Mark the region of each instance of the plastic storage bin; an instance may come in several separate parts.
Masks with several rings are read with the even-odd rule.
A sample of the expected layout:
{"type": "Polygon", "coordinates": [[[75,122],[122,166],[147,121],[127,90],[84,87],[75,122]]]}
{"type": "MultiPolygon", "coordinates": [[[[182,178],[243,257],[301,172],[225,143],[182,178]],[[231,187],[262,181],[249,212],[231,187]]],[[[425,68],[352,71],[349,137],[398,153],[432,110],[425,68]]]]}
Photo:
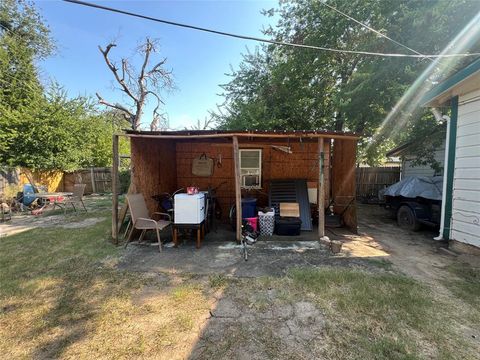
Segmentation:
{"type": "Polygon", "coordinates": [[[300,219],[301,218],[289,217],[280,217],[276,222],[275,227],[275,231],[277,235],[288,236],[295,236],[300,235],[301,223],[302,223],[300,219]]]}
{"type": "Polygon", "coordinates": [[[244,219],[248,218],[252,218],[256,216],[256,207],[257,199],[255,198],[243,198],[242,201],[242,218],[244,219]]]}
{"type": "Polygon", "coordinates": [[[258,227],[258,219],[257,217],[253,217],[251,218],[245,218],[245,219],[250,226],[252,226],[253,230],[256,231],[257,231],[258,227]]]}

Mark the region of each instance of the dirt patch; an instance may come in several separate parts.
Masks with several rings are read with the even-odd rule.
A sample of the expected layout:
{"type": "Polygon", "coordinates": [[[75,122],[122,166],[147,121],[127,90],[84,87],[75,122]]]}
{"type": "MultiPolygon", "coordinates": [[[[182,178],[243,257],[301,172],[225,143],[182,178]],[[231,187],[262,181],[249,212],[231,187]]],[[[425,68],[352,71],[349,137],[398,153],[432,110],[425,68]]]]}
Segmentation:
{"type": "Polygon", "coordinates": [[[63,210],[58,208],[54,209],[51,206],[47,207],[45,211],[39,215],[33,215],[29,213],[15,213],[10,220],[0,224],[0,237],[9,236],[33,229],[38,228],[45,228],[55,226],[60,226],[64,228],[80,228],[94,225],[103,220],[100,218],[87,218],[93,213],[99,213],[99,211],[105,211],[111,209],[111,196],[104,196],[93,195],[83,198],[88,211],[86,214],[82,209],[78,209],[78,212],[74,212],[72,208],[68,207],[66,216],[63,210]]]}
{"type": "Polygon", "coordinates": [[[312,353],[318,353],[318,348],[321,343],[325,322],[324,316],[313,303],[306,301],[300,301],[291,303],[283,301],[274,290],[268,289],[253,294],[238,292],[242,289],[236,288],[236,293],[232,293],[235,286],[226,295],[215,303],[207,326],[202,333],[198,342],[192,352],[190,359],[220,359],[235,358],[239,359],[292,358],[312,358],[312,353]]]}
{"type": "Polygon", "coordinates": [[[91,226],[96,224],[104,220],[104,218],[88,218],[81,221],[76,222],[72,222],[60,225],[63,228],[71,229],[76,228],[81,228],[91,226]]]}

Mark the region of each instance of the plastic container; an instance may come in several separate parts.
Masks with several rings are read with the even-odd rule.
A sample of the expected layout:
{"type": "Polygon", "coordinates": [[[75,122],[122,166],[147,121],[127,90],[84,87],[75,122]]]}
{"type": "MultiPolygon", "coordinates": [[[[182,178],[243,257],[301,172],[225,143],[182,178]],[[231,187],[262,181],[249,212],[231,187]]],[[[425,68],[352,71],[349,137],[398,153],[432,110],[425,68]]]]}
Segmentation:
{"type": "Polygon", "coordinates": [[[257,217],[253,217],[251,218],[245,218],[245,219],[251,227],[252,225],[253,230],[256,232],[258,228],[258,219],[257,217]]]}
{"type": "Polygon", "coordinates": [[[275,222],[275,211],[273,208],[268,210],[260,211],[258,212],[258,216],[259,220],[260,234],[263,236],[272,236],[274,232],[275,222]]]}
{"type": "Polygon", "coordinates": [[[242,217],[243,219],[252,218],[256,216],[256,207],[257,199],[255,198],[243,198],[242,201],[242,217]]]}
{"type": "Polygon", "coordinates": [[[276,222],[275,227],[275,231],[277,235],[286,236],[296,236],[300,235],[301,223],[302,223],[300,219],[301,218],[289,217],[280,217],[276,222]]]}

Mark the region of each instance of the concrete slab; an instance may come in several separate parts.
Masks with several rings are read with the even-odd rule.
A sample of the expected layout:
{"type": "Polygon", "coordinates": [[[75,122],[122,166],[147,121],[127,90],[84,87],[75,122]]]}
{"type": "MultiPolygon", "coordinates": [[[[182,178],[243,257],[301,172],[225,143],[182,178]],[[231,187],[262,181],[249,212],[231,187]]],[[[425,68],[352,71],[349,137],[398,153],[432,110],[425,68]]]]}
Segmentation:
{"type": "Polygon", "coordinates": [[[366,259],[356,259],[348,258],[342,255],[332,255],[328,247],[316,241],[270,241],[260,240],[254,245],[249,248],[249,257],[247,262],[243,259],[240,245],[230,241],[205,242],[200,249],[196,249],[193,240],[186,242],[177,248],[167,245],[161,253],[157,251],[156,244],[142,245],[131,244],[119,264],[120,268],[136,271],[145,272],[189,273],[198,274],[220,274],[238,277],[256,277],[268,275],[279,276],[284,275],[289,268],[305,266],[323,266],[327,265],[371,267],[366,259]]]}

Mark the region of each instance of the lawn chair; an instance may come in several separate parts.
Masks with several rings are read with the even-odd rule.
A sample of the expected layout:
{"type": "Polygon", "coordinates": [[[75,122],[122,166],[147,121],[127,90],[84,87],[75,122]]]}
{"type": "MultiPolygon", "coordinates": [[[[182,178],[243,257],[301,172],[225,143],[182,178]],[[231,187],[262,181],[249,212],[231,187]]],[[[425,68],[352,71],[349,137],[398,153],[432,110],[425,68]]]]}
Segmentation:
{"type": "Polygon", "coordinates": [[[77,210],[74,204],[81,205],[82,205],[86,213],[87,211],[86,207],[83,201],[83,197],[86,185],[87,184],[75,184],[72,196],[65,199],[60,203],[55,205],[63,205],[64,209],[64,213],[66,214],[68,204],[72,205],[73,208],[76,213],[77,210]]]}
{"type": "Polygon", "coordinates": [[[157,239],[159,244],[159,251],[162,251],[162,245],[160,235],[160,231],[166,228],[172,224],[171,217],[168,213],[155,212],[151,215],[157,215],[166,217],[169,220],[156,220],[152,219],[146,206],[145,200],[142,194],[128,194],[126,196],[131,218],[132,226],[127,240],[124,247],[126,248],[131,239],[135,229],[142,230],[139,241],[142,241],[147,230],[156,230],[157,239]]]}

